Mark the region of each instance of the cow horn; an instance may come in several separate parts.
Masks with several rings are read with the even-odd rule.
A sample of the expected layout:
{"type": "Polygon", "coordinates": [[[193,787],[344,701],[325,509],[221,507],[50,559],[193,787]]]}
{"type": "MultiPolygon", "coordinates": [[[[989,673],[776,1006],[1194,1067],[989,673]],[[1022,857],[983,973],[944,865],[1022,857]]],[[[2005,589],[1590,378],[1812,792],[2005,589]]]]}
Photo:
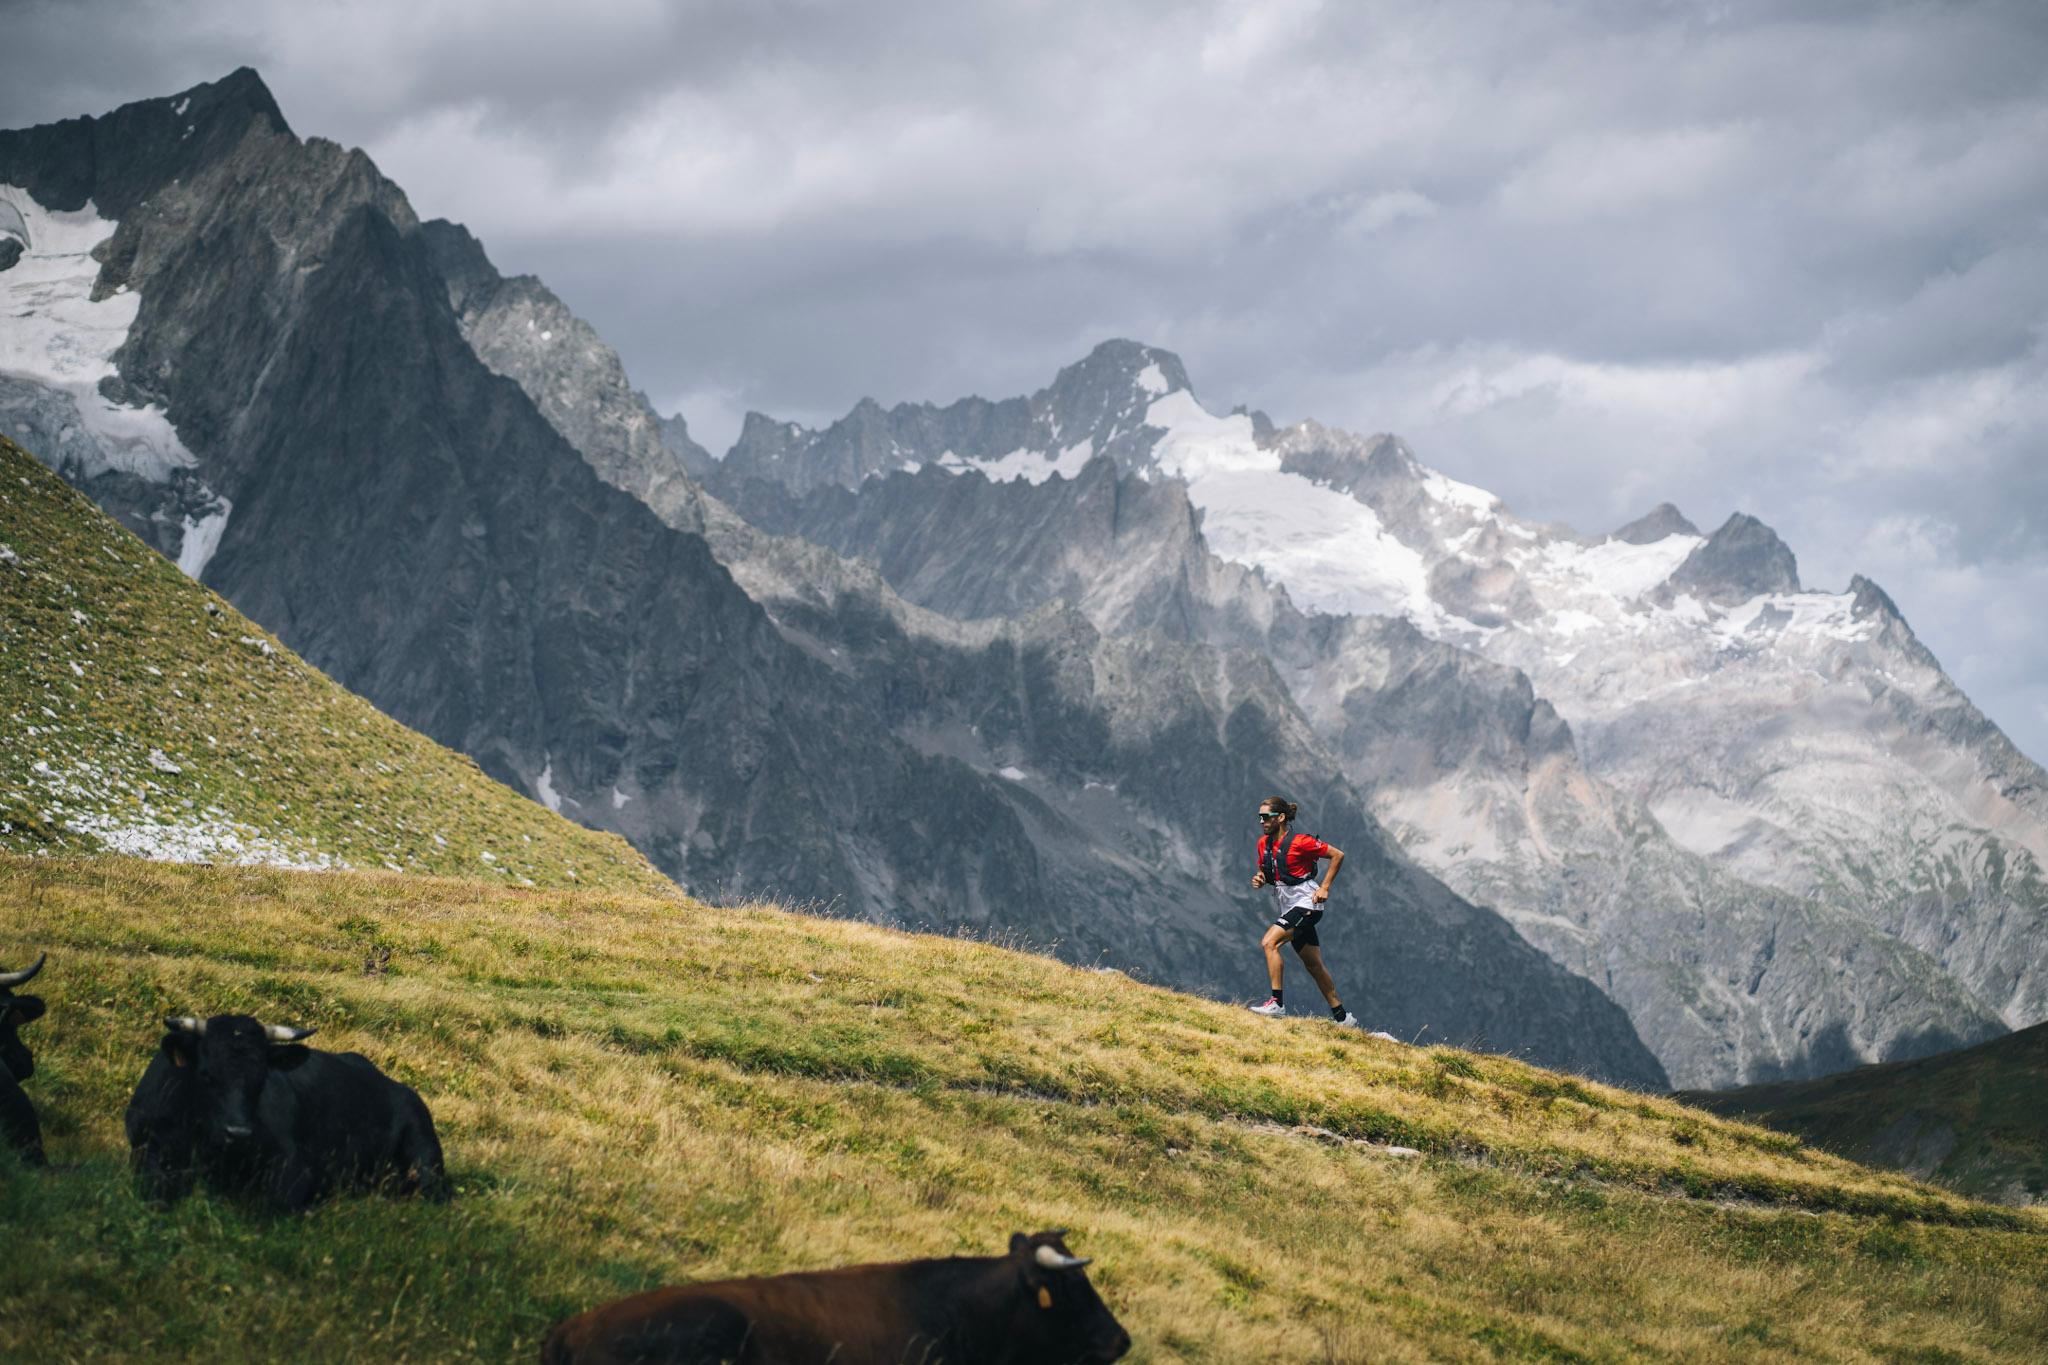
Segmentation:
{"type": "Polygon", "coordinates": [[[266,1036],[272,1041],[280,1043],[293,1043],[310,1036],[318,1030],[314,1028],[301,1028],[279,1025],[264,1025],[266,1036]]]}
{"type": "Polygon", "coordinates": [[[1058,1270],[1079,1268],[1091,1264],[1092,1258],[1080,1258],[1064,1255],[1051,1245],[1040,1244],[1036,1250],[1036,1261],[1043,1268],[1058,1270]]]}
{"type": "Polygon", "coordinates": [[[192,1016],[170,1016],[165,1019],[166,1026],[173,1031],[180,1032],[194,1036],[203,1036],[206,1030],[206,1021],[192,1016]]]}
{"type": "Polygon", "coordinates": [[[29,967],[16,972],[0,973],[0,989],[8,989],[25,984],[39,972],[45,963],[47,956],[46,951],[29,967]]]}

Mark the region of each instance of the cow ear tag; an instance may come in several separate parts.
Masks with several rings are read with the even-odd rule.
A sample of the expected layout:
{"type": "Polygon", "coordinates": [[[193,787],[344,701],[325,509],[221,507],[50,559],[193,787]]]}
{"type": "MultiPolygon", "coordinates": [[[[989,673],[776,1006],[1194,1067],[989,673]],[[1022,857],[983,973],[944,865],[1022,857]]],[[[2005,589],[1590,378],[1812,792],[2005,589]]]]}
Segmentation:
{"type": "Polygon", "coordinates": [[[1040,1285],[1037,1296],[1038,1302],[1041,1309],[1050,1309],[1052,1305],[1052,1297],[1047,1287],[1040,1285]]]}

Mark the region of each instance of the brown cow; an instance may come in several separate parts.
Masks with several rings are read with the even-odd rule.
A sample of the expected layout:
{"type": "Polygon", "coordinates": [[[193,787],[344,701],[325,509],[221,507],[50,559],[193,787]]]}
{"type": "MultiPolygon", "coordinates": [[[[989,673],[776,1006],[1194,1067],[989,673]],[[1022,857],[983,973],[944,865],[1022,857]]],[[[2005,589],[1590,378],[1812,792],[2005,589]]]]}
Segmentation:
{"type": "Polygon", "coordinates": [[[1067,1253],[1062,1230],[1012,1237],[1007,1256],[919,1260],[659,1289],[609,1303],[555,1325],[541,1348],[542,1365],[911,1365],[1060,1365],[1114,1362],[1129,1349],[1131,1339],[1103,1304],[1082,1269],[1089,1261],[1067,1253]]]}

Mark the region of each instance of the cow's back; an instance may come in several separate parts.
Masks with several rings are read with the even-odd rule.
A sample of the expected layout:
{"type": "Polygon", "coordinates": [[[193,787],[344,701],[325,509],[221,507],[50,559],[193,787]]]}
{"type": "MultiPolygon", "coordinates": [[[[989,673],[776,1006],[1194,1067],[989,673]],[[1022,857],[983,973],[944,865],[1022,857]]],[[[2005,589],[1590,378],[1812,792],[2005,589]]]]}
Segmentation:
{"type": "Polygon", "coordinates": [[[360,1053],[330,1053],[298,1048],[303,1055],[271,1073],[262,1098],[262,1125],[275,1143],[318,1172],[317,1188],[324,1190],[333,1182],[356,1189],[393,1181],[400,1190],[418,1189],[437,1200],[448,1197],[441,1153],[429,1111],[415,1090],[388,1076],[360,1053]]]}
{"type": "Polygon", "coordinates": [[[934,1349],[944,1326],[923,1321],[907,1294],[903,1266],[883,1264],[653,1290],[606,1304],[558,1324],[545,1341],[541,1359],[551,1365],[759,1365],[771,1362],[832,1361],[834,1365],[897,1365],[904,1360],[940,1359],[934,1349]]]}
{"type": "Polygon", "coordinates": [[[362,1054],[323,1052],[299,1048],[304,1055],[294,1066],[274,1069],[264,1089],[265,1120],[288,1129],[296,1141],[324,1148],[357,1148],[366,1139],[382,1135],[427,1113],[416,1092],[385,1074],[362,1054]]]}
{"type": "Polygon", "coordinates": [[[544,1341],[541,1358],[545,1365],[714,1365],[741,1361],[748,1347],[751,1323],[747,1312],[711,1294],[690,1290],[658,1290],[612,1303],[558,1323],[544,1341]]]}

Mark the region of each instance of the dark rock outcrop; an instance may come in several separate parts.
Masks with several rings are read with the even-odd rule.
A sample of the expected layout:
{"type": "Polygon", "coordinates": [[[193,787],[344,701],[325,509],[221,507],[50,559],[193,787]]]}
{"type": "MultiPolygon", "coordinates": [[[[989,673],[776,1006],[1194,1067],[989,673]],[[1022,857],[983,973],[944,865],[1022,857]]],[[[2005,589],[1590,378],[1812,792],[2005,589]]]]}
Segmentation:
{"type": "Polygon", "coordinates": [[[1648,513],[1611,533],[1610,539],[1633,544],[1651,544],[1673,535],[1699,535],[1699,529],[1685,517],[1674,504],[1666,502],[1659,504],[1648,513]]]}
{"type": "Polygon", "coordinates": [[[1673,589],[1689,590],[1714,602],[1742,603],[1762,594],[1799,592],[1800,588],[1795,557],[1789,548],[1766,524],[1746,514],[1736,513],[1688,556],[1668,580],[1673,589]]]}

